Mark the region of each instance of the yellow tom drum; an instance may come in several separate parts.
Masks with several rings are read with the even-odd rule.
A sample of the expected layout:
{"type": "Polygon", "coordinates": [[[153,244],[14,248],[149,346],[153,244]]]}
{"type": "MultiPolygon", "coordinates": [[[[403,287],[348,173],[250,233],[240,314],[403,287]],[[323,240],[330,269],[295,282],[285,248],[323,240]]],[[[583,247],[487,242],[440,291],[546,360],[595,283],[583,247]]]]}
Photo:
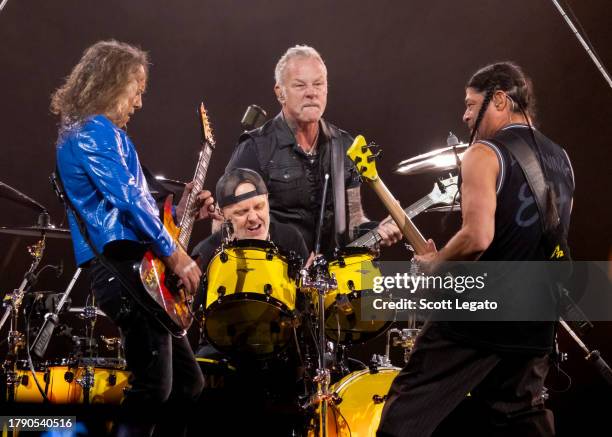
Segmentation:
{"type": "Polygon", "coordinates": [[[374,277],[380,276],[381,272],[377,265],[373,254],[366,249],[358,248],[345,248],[343,252],[336,256],[329,264],[329,273],[334,275],[337,281],[337,289],[328,294],[325,299],[326,323],[326,334],[330,339],[347,344],[362,343],[371,339],[385,331],[393,321],[367,319],[362,316],[362,300],[367,296],[373,296],[374,277]]]}
{"type": "Polygon", "coordinates": [[[296,280],[298,269],[269,242],[257,240],[238,240],[224,247],[211,261],[207,270],[207,286],[204,316],[204,334],[209,342],[217,349],[225,353],[235,355],[255,355],[261,357],[273,354],[283,349],[291,340],[296,319],[296,280]]]}
{"type": "MultiPolygon", "coordinates": [[[[84,390],[80,383],[86,375],[86,367],[77,368],[66,365],[51,365],[45,370],[36,372],[37,379],[50,402],[60,404],[67,404],[84,403],[84,390]]],[[[90,388],[89,403],[120,404],[124,396],[124,391],[127,387],[130,373],[124,370],[109,368],[97,368],[91,368],[94,385],[90,388]]],[[[18,371],[20,384],[16,387],[15,398],[16,402],[27,403],[38,403],[43,402],[43,397],[38,389],[30,372],[24,369],[18,371]]]]}

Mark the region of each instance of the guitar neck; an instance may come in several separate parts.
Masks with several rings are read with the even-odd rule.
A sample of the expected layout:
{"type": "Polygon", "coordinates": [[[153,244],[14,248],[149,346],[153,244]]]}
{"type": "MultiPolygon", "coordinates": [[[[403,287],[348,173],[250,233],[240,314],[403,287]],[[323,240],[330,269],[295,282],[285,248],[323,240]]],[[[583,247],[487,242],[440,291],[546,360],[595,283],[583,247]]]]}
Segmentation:
{"type": "Polygon", "coordinates": [[[181,219],[180,226],[180,231],[177,239],[183,248],[187,249],[191,235],[196,216],[190,212],[194,211],[197,200],[197,194],[203,189],[204,183],[213,149],[210,144],[206,142],[201,150],[200,155],[193,180],[193,188],[189,194],[186,204],[185,210],[181,219]]]}
{"type": "Polygon", "coordinates": [[[412,246],[416,254],[425,254],[427,246],[426,241],[420,232],[416,227],[408,215],[401,207],[399,203],[394,197],[379,177],[378,179],[368,181],[398,226],[403,235],[412,246]]]}
{"type": "MultiPolygon", "coordinates": [[[[429,193],[428,195],[415,202],[403,210],[407,216],[411,219],[415,217],[437,202],[429,193]]],[[[347,247],[363,247],[371,249],[383,239],[376,230],[372,230],[347,245],[347,247]]]]}

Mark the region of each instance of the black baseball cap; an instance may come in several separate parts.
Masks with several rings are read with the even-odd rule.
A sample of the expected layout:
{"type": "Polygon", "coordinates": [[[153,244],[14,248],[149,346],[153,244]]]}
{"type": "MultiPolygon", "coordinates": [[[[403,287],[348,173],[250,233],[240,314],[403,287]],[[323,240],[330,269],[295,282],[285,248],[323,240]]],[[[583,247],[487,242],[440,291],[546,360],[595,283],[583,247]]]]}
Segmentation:
{"type": "Polygon", "coordinates": [[[236,203],[249,198],[268,193],[267,188],[261,176],[254,170],[243,168],[234,168],[222,176],[217,183],[216,188],[216,197],[219,207],[222,208],[236,203]],[[256,189],[236,196],[235,194],[236,188],[243,183],[251,183],[256,189]]]}

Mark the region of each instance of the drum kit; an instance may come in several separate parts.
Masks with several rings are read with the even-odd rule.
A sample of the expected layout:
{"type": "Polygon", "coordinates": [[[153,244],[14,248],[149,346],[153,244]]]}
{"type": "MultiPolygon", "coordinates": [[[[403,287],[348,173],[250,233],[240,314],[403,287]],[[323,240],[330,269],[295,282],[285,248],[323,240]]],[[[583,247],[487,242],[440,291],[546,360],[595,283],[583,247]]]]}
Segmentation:
{"type": "MultiPolygon", "coordinates": [[[[208,266],[206,292],[202,310],[201,333],[215,349],[230,357],[254,357],[261,360],[272,359],[292,344],[297,344],[305,369],[305,380],[311,384],[303,408],[311,414],[307,434],[312,435],[374,435],[389,387],[400,368],[391,365],[390,349],[392,345],[402,349],[407,360],[418,330],[414,323],[403,329],[391,328],[393,320],[365,320],[361,315],[361,301],[372,293],[374,277],[381,275],[375,251],[361,247],[347,247],[338,251],[328,260],[319,254],[308,269],[303,269],[298,259],[281,251],[271,242],[255,240],[224,242],[208,266]],[[388,337],[384,355],[374,355],[370,363],[356,370],[348,353],[351,347],[369,342],[385,333],[388,337]]],[[[0,233],[41,238],[30,251],[34,260],[19,289],[7,295],[4,300],[5,313],[0,322],[0,330],[10,318],[7,356],[3,365],[4,400],[11,402],[97,403],[120,404],[129,379],[119,338],[100,337],[102,345],[116,353],[114,357],[101,357],[94,332],[96,318],[105,316],[93,304],[71,308],[67,298],[80,273],[79,268],[66,290],[47,312],[33,345],[29,342],[30,321],[36,318],[34,307],[24,306],[24,296],[34,288],[34,274],[40,262],[47,238],[70,238],[69,231],[52,225],[44,210],[38,224],[32,227],[0,227],[0,233]],[[58,321],[59,312],[77,314],[86,324],[84,337],[72,336],[74,347],[70,356],[52,360],[33,362],[30,352],[42,358],[58,321]],[[26,335],[17,330],[21,315],[26,315],[26,335]]],[[[464,151],[463,144],[416,157],[399,164],[397,172],[403,174],[444,171],[456,168],[457,162],[449,164],[449,156],[457,159],[457,150],[464,151]]],[[[445,210],[458,210],[454,195],[445,210]]],[[[428,199],[429,207],[437,203],[428,199]]]]}
{"type": "MultiPolygon", "coordinates": [[[[304,377],[310,384],[302,406],[309,417],[306,434],[311,435],[375,435],[389,387],[400,369],[391,364],[390,346],[401,348],[407,361],[418,331],[416,321],[409,322],[406,329],[391,328],[394,320],[369,320],[362,316],[362,300],[373,294],[374,278],[381,275],[377,260],[377,250],[356,246],[337,250],[329,260],[319,254],[309,268],[300,270],[300,262],[268,241],[226,239],[208,266],[206,291],[201,328],[203,337],[218,351],[231,358],[254,357],[261,360],[274,359],[291,344],[296,344],[306,373],[304,377]],[[371,341],[387,333],[385,354],[373,356],[369,364],[356,369],[349,354],[352,347],[371,341]]],[[[452,146],[402,162],[397,171],[402,174],[445,171],[456,168],[455,153],[465,151],[465,145],[452,146]]],[[[433,191],[450,196],[447,202],[427,197],[418,204],[427,205],[416,213],[421,212],[434,205],[446,204],[444,211],[456,211],[457,177],[450,175],[455,191],[440,193],[436,184],[433,191]]]]}
{"type": "Polygon", "coordinates": [[[0,188],[9,193],[6,197],[39,211],[37,224],[33,226],[0,226],[0,233],[20,237],[34,237],[40,239],[28,249],[32,261],[19,287],[5,295],[2,301],[3,310],[0,320],[0,330],[7,324],[8,330],[6,356],[0,368],[0,403],[39,403],[48,402],[58,404],[119,404],[123,397],[123,391],[128,385],[129,373],[125,369],[126,365],[119,337],[96,336],[95,327],[97,318],[106,316],[92,302],[82,307],[72,307],[69,295],[82,270],[78,268],[64,293],[35,290],[40,273],[49,268],[61,274],[62,266],[46,265],[39,269],[48,239],[70,239],[70,231],[54,226],[46,209],[37,202],[4,183],[0,183],[0,188]],[[42,360],[55,327],[57,328],[56,336],[69,338],[68,352],[52,359],[42,360]],[[59,324],[59,314],[65,319],[71,323],[59,324]],[[73,320],[75,315],[81,322],[73,320]]]}

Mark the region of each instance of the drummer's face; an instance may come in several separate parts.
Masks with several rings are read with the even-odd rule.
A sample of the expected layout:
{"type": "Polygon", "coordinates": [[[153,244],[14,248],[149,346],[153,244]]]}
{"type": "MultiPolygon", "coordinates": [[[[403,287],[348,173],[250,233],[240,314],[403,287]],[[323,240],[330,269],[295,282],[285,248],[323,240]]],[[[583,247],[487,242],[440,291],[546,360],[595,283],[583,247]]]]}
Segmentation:
{"type": "MultiPolygon", "coordinates": [[[[225,218],[231,221],[236,239],[267,239],[269,230],[269,207],[267,194],[262,194],[241,201],[223,208],[223,214],[225,218]]],[[[255,190],[255,187],[249,183],[243,183],[238,186],[235,192],[236,196],[255,190]]]]}

